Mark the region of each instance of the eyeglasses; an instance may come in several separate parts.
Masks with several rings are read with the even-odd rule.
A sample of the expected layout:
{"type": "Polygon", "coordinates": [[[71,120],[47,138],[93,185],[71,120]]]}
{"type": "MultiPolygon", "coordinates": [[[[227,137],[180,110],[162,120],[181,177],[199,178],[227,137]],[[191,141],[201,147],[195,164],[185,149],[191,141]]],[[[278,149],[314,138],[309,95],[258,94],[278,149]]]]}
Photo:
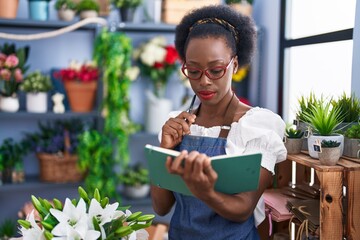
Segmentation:
{"type": "Polygon", "coordinates": [[[234,56],[226,66],[217,66],[203,70],[200,69],[195,67],[189,67],[185,66],[185,61],[181,69],[183,73],[188,79],[193,80],[199,80],[203,75],[204,73],[209,79],[213,80],[217,80],[221,78],[225,75],[226,71],[234,60],[234,56]]]}

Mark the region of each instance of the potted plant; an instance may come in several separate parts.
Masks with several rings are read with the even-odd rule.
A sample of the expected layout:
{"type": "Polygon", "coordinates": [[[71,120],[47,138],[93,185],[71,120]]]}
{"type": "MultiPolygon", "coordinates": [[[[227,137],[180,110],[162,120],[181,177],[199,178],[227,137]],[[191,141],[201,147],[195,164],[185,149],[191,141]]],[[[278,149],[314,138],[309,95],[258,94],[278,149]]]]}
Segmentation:
{"type": "Polygon", "coordinates": [[[8,44],[6,43],[2,46],[0,46],[0,97],[1,95],[0,104],[0,110],[8,112],[14,112],[18,111],[19,107],[19,100],[17,94],[20,85],[23,79],[23,76],[29,67],[25,66],[27,59],[29,51],[29,47],[27,46],[20,48],[16,49],[15,44],[8,44]]]}
{"type": "Polygon", "coordinates": [[[302,144],[304,132],[300,129],[296,129],[296,126],[292,125],[288,126],[287,125],[285,132],[285,145],[288,154],[296,154],[300,153],[302,148],[302,144]]]}
{"type": "Polygon", "coordinates": [[[49,2],[52,0],[28,0],[29,2],[29,15],[32,20],[36,20],[45,21],[49,19],[49,2]]]}
{"type": "Polygon", "coordinates": [[[77,5],[76,4],[73,0],[57,0],[55,4],[55,8],[57,11],[59,19],[63,20],[64,21],[71,21],[74,19],[76,12],[77,5]]]}
{"type": "Polygon", "coordinates": [[[252,6],[253,0],[225,0],[225,3],[229,5],[233,8],[238,11],[244,15],[249,16],[249,18],[252,14],[252,6]]]}
{"type": "Polygon", "coordinates": [[[360,158],[359,154],[360,148],[360,122],[359,122],[355,125],[353,125],[344,132],[344,150],[343,155],[353,158],[360,158]]]}
{"type": "Polygon", "coordinates": [[[336,100],[332,100],[331,102],[334,108],[339,108],[339,109],[341,113],[344,117],[344,121],[343,122],[339,127],[341,129],[345,131],[348,128],[352,126],[350,125],[356,124],[360,118],[360,100],[356,97],[354,93],[349,96],[347,96],[345,92],[336,100]]]}
{"type": "Polygon", "coordinates": [[[142,0],[111,0],[111,2],[115,7],[119,9],[120,19],[123,22],[132,22],[136,8],[142,4],[142,0]]]}
{"type": "Polygon", "coordinates": [[[4,183],[13,183],[22,182],[24,179],[24,177],[22,165],[22,157],[25,153],[24,148],[23,148],[21,143],[19,143],[15,142],[12,138],[6,138],[0,146],[0,156],[2,164],[1,164],[0,168],[2,168],[3,169],[2,180],[4,183]],[[16,170],[21,172],[22,177],[18,177],[17,174],[16,170]]]}
{"type": "Polygon", "coordinates": [[[5,219],[0,225],[0,239],[4,240],[8,240],[13,239],[14,236],[16,236],[17,230],[17,225],[15,221],[11,219],[5,219]]]}
{"type": "Polygon", "coordinates": [[[344,117],[341,113],[339,109],[332,107],[330,100],[329,102],[323,102],[315,106],[308,112],[304,114],[305,120],[310,124],[312,133],[309,133],[308,141],[308,145],[309,155],[314,158],[318,158],[318,155],[314,148],[315,143],[320,142],[324,139],[330,141],[328,140],[336,141],[340,142],[341,154],[342,156],[343,149],[343,145],[344,137],[342,134],[336,133],[338,127],[343,121],[344,117]]]}
{"type": "Polygon", "coordinates": [[[330,140],[325,140],[325,139],[321,141],[321,150],[318,154],[320,162],[323,165],[332,166],[336,165],[339,160],[341,156],[341,150],[340,146],[341,142],[330,140]]]}
{"type": "Polygon", "coordinates": [[[172,109],[172,104],[171,100],[165,98],[166,85],[170,80],[171,75],[178,69],[178,64],[179,56],[174,46],[167,44],[167,39],[163,36],[156,36],[140,46],[133,53],[134,60],[138,63],[142,73],[152,81],[153,92],[147,91],[147,113],[145,125],[145,131],[152,133],[157,133],[161,130],[162,124],[168,119],[168,114],[172,109]]]}
{"type": "Polygon", "coordinates": [[[94,62],[87,62],[83,64],[76,61],[72,61],[68,68],[62,69],[58,72],[55,73],[55,77],[59,78],[63,81],[67,96],[69,100],[71,110],[75,112],[88,112],[93,110],[96,96],[97,85],[99,73],[97,66],[94,62]]]}
{"type": "Polygon", "coordinates": [[[137,164],[133,166],[127,166],[124,171],[119,177],[124,186],[124,195],[130,198],[142,198],[146,197],[149,193],[150,188],[149,181],[149,173],[147,169],[141,166],[141,164],[137,164]]]}
{"type": "Polygon", "coordinates": [[[19,0],[7,1],[9,0],[0,0],[0,18],[7,18],[12,19],[16,18],[17,14],[17,12],[19,4],[19,0]]]}
{"type": "Polygon", "coordinates": [[[39,161],[40,169],[40,180],[47,182],[77,182],[83,179],[84,175],[80,171],[77,165],[78,158],[77,153],[77,146],[79,142],[78,137],[84,130],[86,126],[80,119],[70,119],[68,120],[59,120],[45,123],[39,122],[39,131],[34,133],[26,133],[25,135],[24,144],[27,151],[35,152],[39,161]]]}
{"type": "Polygon", "coordinates": [[[89,18],[93,17],[97,17],[100,9],[99,3],[94,0],[82,0],[78,3],[77,7],[77,11],[79,14],[81,19],[89,18]]]}
{"type": "Polygon", "coordinates": [[[40,71],[36,71],[29,74],[25,77],[23,82],[20,86],[20,89],[26,93],[26,108],[28,112],[43,113],[47,111],[48,96],[47,92],[52,89],[52,83],[50,79],[50,76],[42,74],[40,71]]]}

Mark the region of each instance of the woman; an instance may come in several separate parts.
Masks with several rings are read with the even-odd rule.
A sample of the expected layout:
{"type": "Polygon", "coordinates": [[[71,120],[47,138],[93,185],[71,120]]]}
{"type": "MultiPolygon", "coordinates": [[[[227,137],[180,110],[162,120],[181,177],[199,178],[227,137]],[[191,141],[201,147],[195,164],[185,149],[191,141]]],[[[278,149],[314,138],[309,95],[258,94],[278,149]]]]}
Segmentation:
{"type": "Polygon", "coordinates": [[[285,125],[281,118],[269,110],[258,108],[253,108],[240,102],[231,89],[232,74],[240,67],[250,63],[256,40],[256,33],[254,25],[250,18],[241,15],[226,5],[218,5],[205,7],[194,11],[184,17],[176,29],[175,38],[176,48],[183,62],[182,72],[189,79],[192,89],[201,102],[198,108],[191,112],[171,112],[171,117],[164,125],[161,132],[160,146],[171,149],[176,148],[182,152],[174,161],[169,157],[166,162],[166,166],[169,172],[181,176],[194,196],[187,196],[152,186],[151,193],[155,212],[160,215],[166,215],[176,202],[175,210],[170,223],[169,239],[259,239],[256,226],[264,220],[264,204],[261,196],[266,188],[271,184],[275,163],[286,159],[286,150],[282,141],[285,125]],[[215,191],[214,186],[217,176],[210,163],[209,156],[239,153],[249,154],[261,151],[263,157],[258,190],[232,195],[223,194],[215,191]]]}

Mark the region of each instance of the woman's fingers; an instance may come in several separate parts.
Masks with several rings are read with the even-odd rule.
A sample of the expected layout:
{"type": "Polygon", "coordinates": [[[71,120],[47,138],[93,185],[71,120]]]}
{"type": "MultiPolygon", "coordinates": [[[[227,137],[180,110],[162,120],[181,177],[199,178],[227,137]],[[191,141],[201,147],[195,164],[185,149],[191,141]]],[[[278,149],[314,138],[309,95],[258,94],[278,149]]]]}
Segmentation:
{"type": "Polygon", "coordinates": [[[184,173],[184,164],[185,160],[188,155],[188,152],[185,150],[181,152],[180,155],[175,158],[169,157],[167,158],[166,165],[168,172],[174,174],[183,175],[184,173]]]}

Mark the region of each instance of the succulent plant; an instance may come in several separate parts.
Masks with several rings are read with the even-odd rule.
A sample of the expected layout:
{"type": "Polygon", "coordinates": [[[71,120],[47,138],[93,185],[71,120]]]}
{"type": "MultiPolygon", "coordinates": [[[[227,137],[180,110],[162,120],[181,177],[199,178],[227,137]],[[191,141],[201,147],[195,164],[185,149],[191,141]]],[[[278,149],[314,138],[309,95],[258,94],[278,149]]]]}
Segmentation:
{"type": "Polygon", "coordinates": [[[304,134],[304,133],[301,129],[297,129],[290,127],[286,129],[286,136],[289,138],[302,138],[304,134]]]}
{"type": "Polygon", "coordinates": [[[322,140],[321,145],[321,147],[326,148],[332,148],[339,147],[341,143],[337,141],[331,140],[322,140]]]}

